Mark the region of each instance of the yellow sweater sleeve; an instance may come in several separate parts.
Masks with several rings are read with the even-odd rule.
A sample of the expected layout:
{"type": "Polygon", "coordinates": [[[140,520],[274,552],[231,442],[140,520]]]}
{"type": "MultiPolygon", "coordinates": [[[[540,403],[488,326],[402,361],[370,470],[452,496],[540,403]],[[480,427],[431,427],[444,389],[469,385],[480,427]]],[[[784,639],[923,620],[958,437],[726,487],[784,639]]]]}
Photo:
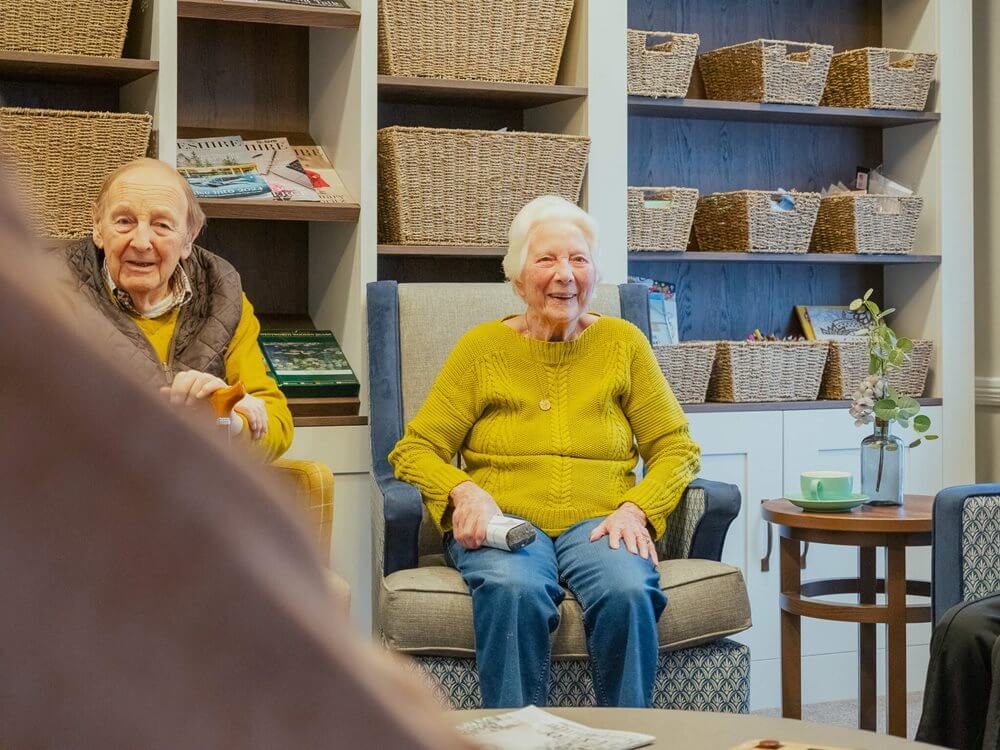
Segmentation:
{"type": "Polygon", "coordinates": [[[644,511],[658,538],[664,533],[668,516],[678,504],[687,486],[697,475],[700,469],[700,449],[690,436],[686,417],[663,375],[648,342],[640,335],[631,364],[631,390],[622,407],[636,437],[639,452],[645,464],[645,477],[621,497],[621,502],[633,502],[644,511]]]}
{"type": "MultiPolygon", "coordinates": [[[[268,416],[268,431],[254,447],[263,453],[265,460],[272,461],[287,451],[291,444],[293,433],[293,421],[285,396],[278,388],[274,380],[268,376],[265,363],[258,344],[260,325],[254,313],[252,305],[244,293],[240,321],[225,354],[225,379],[230,385],[242,380],[248,393],[264,401],[268,416]]],[[[244,418],[244,434],[249,434],[244,418]]]]}
{"type": "Polygon", "coordinates": [[[440,529],[450,518],[450,491],[459,484],[470,479],[469,475],[450,462],[458,451],[479,415],[476,395],[476,368],[467,336],[458,343],[450,354],[423,404],[388,457],[397,478],[417,486],[423,495],[426,507],[440,529]]]}

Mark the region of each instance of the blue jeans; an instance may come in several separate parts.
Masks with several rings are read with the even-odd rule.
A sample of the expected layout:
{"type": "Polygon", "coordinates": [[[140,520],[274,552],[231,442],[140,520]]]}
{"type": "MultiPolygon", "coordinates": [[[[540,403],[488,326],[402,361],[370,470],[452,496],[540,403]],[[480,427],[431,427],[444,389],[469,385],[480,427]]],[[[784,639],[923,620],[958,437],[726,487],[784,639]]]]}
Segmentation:
{"type": "Polygon", "coordinates": [[[622,542],[618,550],[610,548],[607,537],[591,543],[588,537],[603,518],[595,518],[578,523],[554,539],[536,530],[536,541],[514,553],[485,547],[469,551],[458,544],[450,533],[445,536],[445,557],[462,575],[472,595],[477,667],[484,707],[516,707],[547,702],[552,635],[559,622],[559,605],[564,597],[562,581],[581,604],[597,704],[601,706],[650,707],[658,653],[657,622],[667,603],[659,584],[659,575],[651,561],[630,553],[622,542]]]}

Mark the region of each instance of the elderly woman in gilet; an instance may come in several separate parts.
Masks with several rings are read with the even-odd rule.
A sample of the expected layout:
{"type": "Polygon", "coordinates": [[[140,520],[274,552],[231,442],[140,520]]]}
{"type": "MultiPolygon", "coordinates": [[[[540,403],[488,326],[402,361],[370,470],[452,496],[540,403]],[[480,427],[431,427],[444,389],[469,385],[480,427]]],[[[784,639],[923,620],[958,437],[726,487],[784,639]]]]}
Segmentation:
{"type": "Polygon", "coordinates": [[[446,560],[461,573],[472,595],[477,665],[484,704],[489,707],[546,703],[552,634],[557,627],[564,583],[582,604],[596,697],[601,706],[650,706],[658,649],[656,623],[667,602],[660,588],[654,539],[664,533],[668,517],[699,468],[700,451],[689,435],[687,421],[663,376],[645,336],[629,322],[587,312],[598,278],[596,225],[589,215],[563,198],[544,196],[526,205],[512,222],[504,271],[528,309],[472,328],[454,347],[422,407],[389,457],[397,477],[419,487],[431,516],[445,534],[446,560]],[[483,546],[487,523],[499,512],[529,521],[536,529],[536,541],[513,553],[483,546]],[[646,476],[637,484],[634,471],[641,454],[646,476]],[[449,462],[459,450],[464,458],[464,471],[449,462]]]}
{"type": "Polygon", "coordinates": [[[140,159],[120,167],[107,178],[95,202],[92,238],[72,244],[66,250],[68,263],[85,294],[123,335],[115,339],[112,346],[177,406],[207,405],[207,397],[218,389],[242,380],[249,394],[234,406],[231,433],[256,446],[267,460],[278,457],[291,445],[292,420],[285,398],[267,373],[257,342],[260,326],[242,289],[238,272],[225,260],[193,244],[206,219],[187,183],[170,165],[151,159],[140,159]]]}

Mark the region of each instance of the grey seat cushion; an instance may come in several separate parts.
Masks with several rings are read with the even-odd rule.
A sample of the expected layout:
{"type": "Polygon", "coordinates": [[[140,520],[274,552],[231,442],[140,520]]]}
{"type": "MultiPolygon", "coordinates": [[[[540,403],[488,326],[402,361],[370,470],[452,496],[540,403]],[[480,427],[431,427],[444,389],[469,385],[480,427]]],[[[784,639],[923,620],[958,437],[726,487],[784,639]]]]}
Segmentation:
{"type": "MultiPolygon", "coordinates": [[[[421,557],[421,567],[398,571],[385,578],[380,598],[380,620],[386,645],[391,649],[405,653],[462,656],[475,656],[471,597],[459,573],[444,565],[441,554],[421,557]]],[[[751,626],[750,607],[741,570],[719,562],[696,559],[679,559],[660,562],[660,586],[667,595],[668,605],[658,625],[661,652],[693,646],[745,630],[751,626]]],[[[553,646],[553,658],[587,658],[587,649],[580,605],[568,591],[560,609],[561,618],[553,646]]]]}

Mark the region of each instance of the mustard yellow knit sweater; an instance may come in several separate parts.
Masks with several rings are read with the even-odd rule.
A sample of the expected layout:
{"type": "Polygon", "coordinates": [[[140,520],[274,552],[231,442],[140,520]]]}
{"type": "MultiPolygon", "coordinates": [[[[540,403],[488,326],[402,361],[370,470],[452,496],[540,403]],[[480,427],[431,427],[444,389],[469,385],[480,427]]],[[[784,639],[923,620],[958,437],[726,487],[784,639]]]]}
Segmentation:
{"type": "Polygon", "coordinates": [[[668,516],[699,469],[700,450],[690,437],[685,416],[662,375],[647,340],[635,326],[621,319],[600,317],[571,342],[547,342],[526,338],[499,320],[479,325],[463,336],[449,356],[424,403],[389,456],[397,477],[420,488],[431,516],[443,531],[450,529],[449,491],[470,478],[493,496],[503,512],[528,519],[546,534],[555,537],[580,520],[608,515],[627,500],[643,509],[657,536],[663,534],[668,516]],[[646,471],[644,479],[636,485],[634,470],[641,454],[646,471]],[[449,462],[460,450],[467,468],[465,472],[449,462]]]}

